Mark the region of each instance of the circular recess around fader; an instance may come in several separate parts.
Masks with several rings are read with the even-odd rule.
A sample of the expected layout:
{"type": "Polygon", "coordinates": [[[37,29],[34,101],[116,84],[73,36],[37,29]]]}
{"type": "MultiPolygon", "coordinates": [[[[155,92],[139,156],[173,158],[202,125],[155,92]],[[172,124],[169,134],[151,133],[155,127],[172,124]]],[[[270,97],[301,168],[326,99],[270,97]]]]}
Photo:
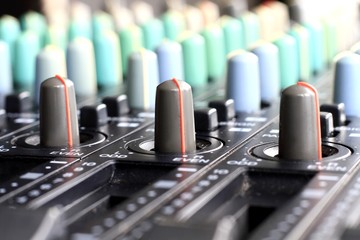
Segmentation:
{"type": "Polygon", "coordinates": [[[300,82],[285,89],[282,93],[280,108],[279,139],[279,143],[269,143],[260,145],[253,148],[250,151],[252,155],[258,158],[270,160],[309,161],[331,161],[344,159],[351,154],[351,150],[341,145],[333,143],[321,141],[320,109],[319,104],[317,90],[308,83],[300,82]]]}
{"type": "Polygon", "coordinates": [[[77,147],[84,147],[93,145],[102,142],[106,139],[105,135],[95,132],[79,132],[74,86],[71,80],[65,79],[58,75],[55,76],[46,80],[41,84],[40,93],[40,133],[29,133],[18,137],[12,140],[12,144],[28,148],[51,148],[66,147],[70,148],[77,147]]]}
{"type": "Polygon", "coordinates": [[[214,151],[222,147],[223,143],[217,139],[209,137],[198,137],[195,135],[194,116],[192,92],[190,85],[183,81],[173,79],[164,82],[158,85],[156,93],[155,120],[155,139],[146,139],[142,138],[129,142],[126,147],[135,152],[147,154],[182,154],[201,153],[214,151]]]}

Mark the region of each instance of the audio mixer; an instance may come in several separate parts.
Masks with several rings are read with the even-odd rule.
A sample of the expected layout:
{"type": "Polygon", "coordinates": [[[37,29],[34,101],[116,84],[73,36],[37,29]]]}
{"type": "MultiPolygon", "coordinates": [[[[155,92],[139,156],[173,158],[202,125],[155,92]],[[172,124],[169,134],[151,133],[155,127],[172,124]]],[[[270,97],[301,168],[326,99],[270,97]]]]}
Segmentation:
{"type": "Polygon", "coordinates": [[[360,239],[360,80],[360,58],[358,1],[284,1],[264,1],[253,7],[244,1],[202,1],[192,4],[181,1],[167,1],[167,10],[157,15],[149,3],[138,1],[124,3],[104,0],[104,11],[93,11],[83,2],[43,1],[43,13],[27,12],[18,19],[9,15],[0,17],[0,239],[59,239],[84,240],[107,239],[179,240],[183,239],[210,240],[342,239],[360,239]]]}

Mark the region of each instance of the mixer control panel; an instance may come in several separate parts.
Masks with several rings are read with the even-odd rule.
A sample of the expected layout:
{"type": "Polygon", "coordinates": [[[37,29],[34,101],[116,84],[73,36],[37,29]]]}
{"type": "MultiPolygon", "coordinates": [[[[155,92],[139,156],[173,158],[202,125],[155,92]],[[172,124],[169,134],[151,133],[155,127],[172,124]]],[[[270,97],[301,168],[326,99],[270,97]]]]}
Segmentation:
{"type": "Polygon", "coordinates": [[[104,11],[93,10],[83,2],[44,1],[42,13],[31,11],[18,18],[8,15],[0,16],[0,239],[80,240],[115,239],[172,240],[240,240],[324,239],[349,240],[360,238],[360,62],[359,1],[323,1],[309,5],[304,1],[263,1],[255,5],[232,1],[200,1],[196,3],[181,1],[166,1],[166,10],[158,14],[150,3],[139,1],[125,3],[104,0],[104,11]]]}

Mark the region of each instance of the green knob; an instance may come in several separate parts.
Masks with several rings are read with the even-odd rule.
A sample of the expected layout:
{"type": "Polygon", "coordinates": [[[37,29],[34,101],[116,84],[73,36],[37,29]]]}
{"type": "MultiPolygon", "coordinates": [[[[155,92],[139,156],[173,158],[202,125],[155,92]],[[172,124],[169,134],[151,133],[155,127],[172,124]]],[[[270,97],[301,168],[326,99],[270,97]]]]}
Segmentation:
{"type": "Polygon", "coordinates": [[[70,42],[76,38],[79,37],[83,37],[91,40],[92,38],[92,28],[91,23],[85,20],[79,19],[75,19],[71,21],[68,28],[68,34],[69,42],[70,42]]]}
{"type": "Polygon", "coordinates": [[[14,57],[15,55],[14,70],[14,79],[15,85],[18,89],[25,90],[32,90],[35,80],[35,75],[36,57],[41,48],[39,38],[37,34],[30,30],[29,30],[22,33],[18,38],[15,43],[15,52],[14,57]]]}
{"type": "Polygon", "coordinates": [[[206,57],[206,53],[205,40],[201,35],[197,34],[190,34],[185,36],[181,42],[183,50],[183,54],[185,77],[185,81],[195,88],[203,86],[207,84],[207,74],[206,57]]]}
{"type": "Polygon", "coordinates": [[[37,34],[39,38],[41,46],[44,46],[45,42],[45,36],[47,28],[47,25],[45,17],[41,14],[33,11],[31,11],[21,16],[20,20],[21,24],[23,30],[31,30],[37,34]]]}
{"type": "Polygon", "coordinates": [[[321,73],[324,69],[326,65],[326,61],[325,57],[323,44],[324,42],[324,31],[322,26],[320,22],[314,20],[303,25],[308,29],[310,36],[310,57],[311,69],[314,74],[316,74],[321,73]]]}
{"type": "Polygon", "coordinates": [[[15,44],[16,40],[20,34],[21,33],[20,26],[20,25],[17,19],[9,15],[5,15],[0,18],[0,39],[4,41],[8,44],[10,52],[11,62],[13,65],[15,60],[14,58],[15,52],[15,44]]]}
{"type": "Polygon", "coordinates": [[[223,32],[221,28],[216,25],[209,27],[205,28],[201,33],[205,40],[207,66],[208,72],[208,76],[211,81],[216,81],[223,77],[224,73],[226,60],[225,53],[225,48],[223,32]]]}
{"type": "Polygon", "coordinates": [[[157,19],[153,19],[143,24],[141,27],[143,33],[144,39],[144,47],[149,50],[155,50],[160,44],[164,38],[164,30],[163,25],[161,21],[157,19]]]}
{"type": "Polygon", "coordinates": [[[298,59],[299,69],[298,67],[299,73],[299,79],[297,80],[305,81],[309,81],[311,78],[311,70],[310,66],[311,62],[310,57],[310,36],[308,30],[304,27],[298,24],[295,24],[290,30],[289,34],[293,36],[295,38],[297,45],[298,59]]]}
{"type": "Polygon", "coordinates": [[[165,37],[171,40],[177,40],[180,34],[184,31],[185,27],[185,20],[183,16],[180,12],[174,11],[169,11],[165,13],[164,13],[161,19],[163,23],[164,27],[165,37]]]}
{"type": "Polygon", "coordinates": [[[129,56],[133,53],[140,50],[143,46],[143,35],[141,29],[135,25],[132,25],[120,31],[119,34],[121,48],[122,66],[124,76],[126,76],[127,75],[128,63],[129,56]]]}
{"type": "Polygon", "coordinates": [[[240,21],[237,19],[227,16],[223,16],[220,20],[221,26],[223,31],[225,44],[225,50],[226,54],[227,54],[235,50],[241,49],[245,48],[243,27],[240,21]]]}
{"type": "Polygon", "coordinates": [[[338,51],[337,44],[337,36],[336,23],[334,19],[330,18],[326,18],[323,20],[324,36],[325,36],[324,40],[325,52],[325,56],[327,63],[331,63],[333,60],[338,51]]]}
{"type": "Polygon", "coordinates": [[[280,70],[281,88],[283,89],[289,86],[294,84],[298,82],[299,77],[298,62],[298,58],[297,47],[295,38],[290,35],[283,35],[283,36],[275,40],[274,43],[279,49],[280,70]]]}
{"type": "Polygon", "coordinates": [[[109,30],[114,30],[115,28],[113,20],[111,15],[105,12],[99,11],[94,14],[92,18],[92,28],[93,36],[94,38],[100,34],[101,34],[102,31],[109,30]]]}
{"type": "Polygon", "coordinates": [[[240,19],[243,27],[244,33],[244,42],[245,48],[248,48],[254,43],[260,39],[260,23],[257,15],[251,12],[246,12],[240,16],[240,19]]]}
{"type": "Polygon", "coordinates": [[[104,88],[111,87],[115,87],[119,85],[122,81],[121,57],[121,53],[119,40],[117,34],[113,31],[108,30],[102,31],[100,35],[95,36],[94,43],[96,62],[97,82],[99,86],[104,88]]]}
{"type": "Polygon", "coordinates": [[[52,44],[50,45],[54,45],[60,48],[65,50],[65,49],[67,45],[67,41],[68,37],[67,38],[67,33],[63,28],[55,26],[50,26],[47,30],[45,38],[45,45],[52,44]]]}

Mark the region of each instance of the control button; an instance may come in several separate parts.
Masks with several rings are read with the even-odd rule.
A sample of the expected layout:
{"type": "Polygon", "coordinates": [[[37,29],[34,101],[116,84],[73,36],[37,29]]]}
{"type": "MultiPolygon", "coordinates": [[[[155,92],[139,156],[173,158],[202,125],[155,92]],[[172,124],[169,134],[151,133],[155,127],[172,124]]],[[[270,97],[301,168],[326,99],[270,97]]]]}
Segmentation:
{"type": "Polygon", "coordinates": [[[55,76],[46,80],[41,84],[40,95],[40,144],[45,147],[63,147],[67,146],[71,148],[73,146],[79,145],[79,135],[76,104],[74,85],[73,85],[72,81],[63,78],[58,75],[55,76]]]}
{"type": "Polygon", "coordinates": [[[195,128],[196,132],[201,131],[211,131],[215,130],[218,126],[218,119],[217,112],[215,108],[208,108],[206,109],[199,109],[194,111],[195,124],[195,128]]]}
{"type": "Polygon", "coordinates": [[[194,125],[194,118],[193,101],[191,87],[186,82],[173,79],[162,83],[157,87],[156,96],[155,121],[155,151],[159,153],[178,153],[183,154],[193,152],[196,150],[196,145],[194,125]]]}
{"type": "Polygon", "coordinates": [[[209,102],[208,107],[211,108],[215,108],[217,112],[218,120],[220,122],[225,122],[230,120],[234,118],[236,114],[235,111],[235,106],[234,101],[233,99],[229,99],[227,100],[218,100],[209,102]]]}
{"type": "MultiPolygon", "coordinates": [[[[0,109],[0,128],[4,127],[4,125],[6,122],[6,116],[7,118],[6,114],[6,111],[4,109],[0,109]]],[[[2,192],[2,188],[0,188],[0,195],[2,192]]]]}
{"type": "Polygon", "coordinates": [[[345,111],[346,115],[355,116],[360,116],[360,104],[358,104],[360,101],[360,95],[357,90],[360,89],[360,83],[359,79],[360,73],[360,55],[350,52],[344,52],[336,57],[335,64],[335,71],[334,92],[334,96],[333,103],[344,103],[346,107],[345,106],[345,111]]]}
{"type": "Polygon", "coordinates": [[[138,26],[134,25],[131,25],[126,28],[122,29],[119,34],[120,40],[121,50],[122,64],[122,68],[124,76],[127,76],[128,66],[128,60],[131,54],[140,50],[143,46],[143,35],[141,30],[138,26]]]}
{"type": "Polygon", "coordinates": [[[277,46],[279,50],[280,70],[281,88],[283,89],[294,84],[298,81],[299,77],[299,72],[297,60],[298,56],[297,55],[297,49],[296,42],[295,38],[289,35],[285,35],[272,42],[277,46]]]}
{"type": "Polygon", "coordinates": [[[244,49],[244,38],[243,40],[244,31],[240,21],[238,19],[227,16],[222,16],[224,17],[221,17],[220,21],[224,36],[225,48],[225,53],[228,54],[233,51],[236,50],[240,49],[244,49]]]}
{"type": "Polygon", "coordinates": [[[160,45],[155,51],[157,55],[158,59],[159,73],[159,78],[160,82],[162,82],[174,78],[184,80],[184,75],[183,58],[181,45],[179,43],[172,41],[163,41],[160,45]]]}
{"type": "Polygon", "coordinates": [[[32,100],[29,92],[22,92],[18,94],[13,94],[6,96],[5,101],[5,109],[7,113],[23,113],[31,110],[32,108],[32,100]]]}
{"type": "Polygon", "coordinates": [[[96,66],[97,82],[99,86],[104,88],[111,87],[115,87],[119,85],[122,81],[121,53],[120,47],[120,43],[117,35],[114,31],[110,30],[102,30],[98,35],[94,35],[94,43],[96,66]]]}
{"type": "Polygon", "coordinates": [[[15,43],[21,32],[20,25],[18,21],[15,17],[8,15],[3,15],[0,19],[0,39],[7,43],[9,47],[11,59],[11,64],[14,64],[15,58],[15,43]]]}
{"type": "Polygon", "coordinates": [[[333,121],[334,127],[343,126],[346,124],[345,105],[342,103],[338,103],[340,104],[322,104],[320,107],[320,111],[323,112],[328,112],[332,114],[333,121]]]}
{"type": "Polygon", "coordinates": [[[322,157],[321,136],[319,106],[317,92],[315,88],[308,84],[300,81],[297,85],[293,85],[285,89],[282,93],[280,109],[279,157],[288,160],[320,160],[322,157]]]}
{"type": "Polygon", "coordinates": [[[207,63],[208,77],[210,81],[217,81],[223,78],[225,69],[225,49],[223,31],[219,26],[213,26],[205,28],[200,34],[204,37],[206,50],[206,57],[207,63]]]}
{"type": "Polygon", "coordinates": [[[90,40],[92,37],[91,13],[91,10],[90,6],[85,3],[76,1],[77,2],[71,2],[70,7],[70,14],[71,18],[69,22],[68,31],[68,37],[69,41],[71,41],[78,37],[82,37],[86,38],[90,40]]]}
{"type": "Polygon", "coordinates": [[[128,95],[127,93],[130,108],[141,109],[154,109],[155,105],[156,86],[159,84],[158,61],[155,53],[149,50],[142,49],[141,51],[133,53],[129,58],[128,73],[128,77],[127,81],[128,85],[128,95]]]}
{"type": "Polygon", "coordinates": [[[278,98],[280,94],[280,75],[279,58],[279,54],[278,49],[273,43],[262,42],[253,47],[251,51],[258,57],[259,61],[260,84],[261,90],[261,100],[270,103],[278,98]]]}
{"type": "Polygon", "coordinates": [[[185,21],[184,17],[181,13],[181,12],[174,10],[169,10],[162,15],[162,21],[164,26],[165,36],[168,39],[173,41],[177,40],[180,34],[184,31],[185,27],[185,21]]]}
{"type": "Polygon", "coordinates": [[[111,15],[110,14],[99,10],[95,12],[92,17],[92,24],[93,36],[96,36],[94,37],[101,35],[103,31],[113,31],[115,28],[115,26],[111,15]]]}
{"type": "Polygon", "coordinates": [[[14,82],[17,89],[30,91],[34,88],[35,78],[36,61],[36,57],[40,49],[40,41],[38,36],[34,32],[30,31],[25,31],[20,34],[15,43],[15,50],[13,71],[14,82]]]}
{"type": "Polygon", "coordinates": [[[5,94],[6,95],[11,93],[13,89],[12,76],[11,61],[11,57],[8,45],[7,43],[0,40],[0,57],[1,55],[0,62],[0,67],[1,65],[0,74],[0,107],[3,107],[5,94]]]}
{"type": "Polygon", "coordinates": [[[144,46],[146,49],[154,51],[155,50],[157,46],[159,46],[162,41],[164,37],[164,28],[161,21],[158,19],[153,19],[144,23],[141,27],[143,33],[144,41],[144,46]]]}
{"type": "Polygon", "coordinates": [[[59,26],[53,25],[55,26],[49,26],[47,29],[45,37],[45,46],[48,45],[53,45],[65,50],[68,43],[68,40],[67,31],[63,28],[59,26]]]}
{"type": "Polygon", "coordinates": [[[226,99],[234,99],[235,105],[235,110],[245,112],[255,112],[260,110],[261,103],[260,96],[260,85],[259,68],[259,64],[258,57],[254,54],[243,50],[239,50],[233,52],[229,54],[228,59],[227,80],[226,95],[226,99]]]}
{"type": "Polygon", "coordinates": [[[203,86],[207,84],[207,77],[206,54],[205,41],[202,36],[197,34],[193,35],[185,36],[181,42],[182,47],[183,51],[184,63],[184,68],[185,78],[184,80],[194,88],[203,86]],[[196,66],[196,68],[193,67],[196,66]]]}
{"type": "Polygon", "coordinates": [[[244,31],[244,43],[245,49],[249,48],[254,43],[260,39],[260,22],[258,16],[254,13],[248,11],[246,12],[242,13],[240,18],[244,31]]]}
{"type": "Polygon", "coordinates": [[[312,20],[304,24],[304,26],[308,29],[309,33],[310,41],[309,40],[310,46],[310,59],[311,69],[313,74],[317,74],[321,73],[324,69],[326,65],[326,63],[324,49],[323,45],[324,41],[324,31],[323,29],[320,21],[312,20]]]}
{"type": "Polygon", "coordinates": [[[45,42],[45,35],[47,27],[45,16],[37,12],[33,11],[30,11],[25,14],[21,16],[20,20],[21,24],[23,30],[29,30],[35,33],[38,37],[40,41],[41,46],[44,46],[45,42]]]}
{"type": "Polygon", "coordinates": [[[101,101],[106,105],[107,109],[107,113],[109,117],[119,117],[125,114],[129,113],[129,109],[127,97],[126,95],[119,95],[121,96],[111,97],[106,97],[101,101]]]}
{"type": "Polygon", "coordinates": [[[334,131],[333,117],[331,113],[327,112],[320,112],[320,116],[321,130],[321,137],[323,138],[327,137],[331,137],[334,131]]]}
{"type": "Polygon", "coordinates": [[[80,37],[75,39],[68,45],[67,49],[66,60],[67,66],[68,76],[73,82],[76,90],[76,94],[80,96],[92,96],[96,95],[97,91],[96,72],[95,62],[94,49],[91,41],[85,38],[80,37]]]}
{"type": "Polygon", "coordinates": [[[36,103],[39,103],[39,92],[41,83],[46,79],[50,78],[56,74],[63,76],[67,76],[65,55],[63,50],[57,47],[52,45],[48,45],[37,55],[36,60],[36,68],[35,77],[36,81],[35,86],[35,99],[36,103]]]}
{"type": "Polygon", "coordinates": [[[106,106],[105,104],[97,104],[99,105],[91,106],[85,106],[80,109],[80,126],[85,127],[92,128],[96,128],[98,127],[106,124],[108,120],[108,116],[106,106]]]}
{"type": "Polygon", "coordinates": [[[311,70],[310,66],[311,62],[310,57],[310,52],[309,33],[307,29],[299,24],[294,24],[290,31],[289,30],[289,34],[295,38],[296,42],[298,56],[299,76],[298,80],[303,81],[307,81],[310,79],[311,75],[311,70]]]}

